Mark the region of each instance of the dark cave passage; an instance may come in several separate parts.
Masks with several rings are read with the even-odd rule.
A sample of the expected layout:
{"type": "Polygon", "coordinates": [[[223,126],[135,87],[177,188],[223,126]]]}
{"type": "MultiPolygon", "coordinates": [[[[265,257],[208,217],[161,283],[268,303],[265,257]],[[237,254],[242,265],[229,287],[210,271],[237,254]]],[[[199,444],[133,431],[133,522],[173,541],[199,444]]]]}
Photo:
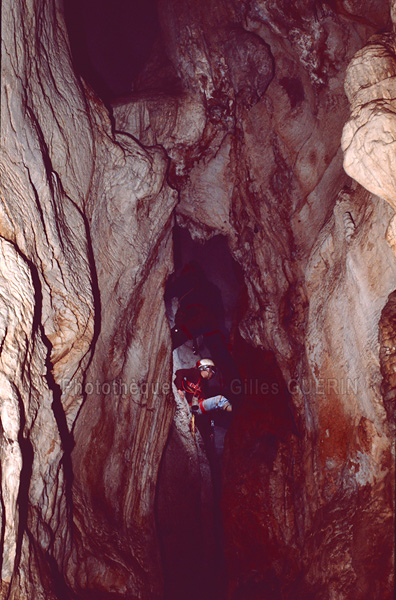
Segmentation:
{"type": "MultiPolygon", "coordinates": [[[[296,430],[290,403],[290,395],[273,353],[250,345],[241,336],[237,329],[247,307],[247,294],[241,269],[232,258],[225,238],[217,236],[203,244],[193,241],[187,230],[175,226],[174,239],[175,272],[168,282],[166,293],[167,311],[173,334],[174,355],[174,370],[193,367],[199,358],[212,358],[219,370],[211,383],[214,394],[219,390],[228,396],[234,406],[231,415],[218,410],[196,419],[203,442],[196,440],[174,422],[162,462],[158,488],[157,507],[158,527],[162,549],[165,584],[165,599],[220,600],[227,595],[229,574],[226,562],[233,564],[232,540],[225,549],[224,539],[231,539],[229,531],[235,526],[227,520],[236,494],[223,491],[235,487],[233,462],[237,473],[246,466],[246,472],[259,461],[258,474],[264,468],[270,471],[276,456],[279,441],[285,442],[296,430]],[[197,443],[200,464],[194,464],[186,449],[186,435],[193,447],[197,443]],[[196,269],[200,272],[199,282],[205,290],[201,296],[194,287],[196,269]],[[199,312],[198,301],[203,305],[199,312]]],[[[256,548],[262,560],[271,563],[265,537],[256,548]]],[[[271,590],[276,586],[271,573],[267,574],[271,590]]],[[[186,415],[190,411],[184,399],[186,415]]]]}
{"type": "MultiPolygon", "coordinates": [[[[235,344],[235,356],[240,369],[243,401],[228,431],[223,461],[221,509],[224,533],[225,560],[227,567],[228,598],[232,600],[275,600],[300,598],[299,595],[285,591],[285,578],[275,566],[275,557],[286,573],[295,571],[300,559],[297,552],[293,557],[287,555],[277,521],[277,512],[284,506],[293,504],[299,496],[299,470],[302,459],[299,448],[299,436],[294,417],[290,393],[273,353],[262,348],[254,348],[240,337],[235,344]]],[[[289,535],[294,537],[293,543],[297,545],[298,532],[290,526],[289,535]]]]}
{"type": "MultiPolygon", "coordinates": [[[[157,502],[159,529],[164,565],[165,599],[220,600],[225,594],[225,570],[220,507],[221,489],[221,460],[226,432],[232,419],[231,414],[216,410],[196,418],[198,432],[194,440],[190,431],[183,431],[181,423],[173,424],[161,466],[157,502]],[[190,451],[199,458],[197,463],[188,455],[190,451]],[[189,438],[187,446],[182,436],[189,438]]],[[[225,394],[235,405],[239,398],[240,379],[238,368],[232,354],[232,343],[238,323],[239,310],[244,286],[240,269],[231,257],[225,237],[217,236],[203,244],[193,241],[188,231],[176,226],[174,230],[174,249],[175,271],[168,281],[165,296],[168,316],[172,330],[174,370],[193,367],[200,358],[212,358],[218,370],[209,385],[210,395],[225,394]]],[[[186,419],[190,420],[187,402],[183,399],[186,419]]]]}
{"type": "Polygon", "coordinates": [[[221,387],[224,394],[232,401],[238,400],[239,371],[232,354],[233,339],[237,330],[242,296],[246,295],[241,269],[233,259],[228,249],[226,239],[221,236],[215,236],[204,244],[193,241],[188,231],[176,226],[174,230],[174,244],[175,272],[168,281],[165,297],[168,307],[168,313],[172,328],[172,339],[176,362],[184,366],[193,366],[198,359],[208,357],[214,360],[219,372],[210,384],[212,390],[221,387]]]}
{"type": "Polygon", "coordinates": [[[220,386],[229,397],[236,412],[248,403],[259,403],[270,406],[276,397],[276,405],[270,411],[273,432],[280,436],[296,430],[291,408],[291,396],[272,351],[251,346],[239,333],[239,325],[245,314],[248,302],[242,269],[231,256],[226,239],[222,236],[216,236],[203,243],[193,241],[188,230],[176,226],[174,230],[174,248],[175,272],[170,278],[166,292],[167,311],[173,331],[173,340],[177,364],[192,366],[200,358],[208,357],[213,359],[219,371],[211,384],[215,390],[220,386]],[[196,283],[195,276],[189,277],[197,268],[202,278],[196,283]],[[195,285],[202,285],[202,290],[196,293],[195,285]],[[197,301],[202,302],[202,306],[197,306],[197,301]]]}
{"type": "Polygon", "coordinates": [[[147,61],[159,32],[157,9],[157,0],[111,0],[64,0],[65,16],[75,68],[78,73],[89,83],[104,101],[131,93],[134,88],[134,83],[142,68],[147,61]]]}

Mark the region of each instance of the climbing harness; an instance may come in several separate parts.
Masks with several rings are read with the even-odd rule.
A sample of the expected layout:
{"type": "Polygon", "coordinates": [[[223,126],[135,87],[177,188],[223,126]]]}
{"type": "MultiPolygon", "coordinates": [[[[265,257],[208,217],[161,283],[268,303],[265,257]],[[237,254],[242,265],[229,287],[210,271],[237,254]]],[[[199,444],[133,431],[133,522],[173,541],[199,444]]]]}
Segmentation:
{"type": "Polygon", "coordinates": [[[182,383],[182,387],[184,391],[192,394],[198,398],[198,402],[204,399],[201,388],[200,384],[202,379],[201,375],[197,383],[195,384],[189,381],[183,380],[182,383]]]}
{"type": "Polygon", "coordinates": [[[200,406],[202,411],[202,402],[204,399],[200,385],[202,378],[201,376],[196,384],[185,380],[182,381],[182,387],[184,391],[193,394],[191,405],[192,413],[190,426],[193,437],[195,438],[195,432],[196,428],[195,421],[195,416],[197,411],[200,406]]]}

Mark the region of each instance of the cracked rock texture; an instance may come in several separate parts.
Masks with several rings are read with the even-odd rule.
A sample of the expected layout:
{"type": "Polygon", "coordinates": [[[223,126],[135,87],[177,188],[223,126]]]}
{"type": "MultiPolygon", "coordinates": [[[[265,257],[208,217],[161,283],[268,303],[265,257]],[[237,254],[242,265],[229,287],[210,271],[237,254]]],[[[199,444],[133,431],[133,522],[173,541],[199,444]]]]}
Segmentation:
{"type": "Polygon", "coordinates": [[[97,598],[114,593],[123,598],[160,597],[162,576],[153,515],[157,472],[173,415],[170,375],[169,333],[163,308],[163,283],[172,268],[171,245],[171,215],[177,198],[164,181],[168,158],[160,148],[145,149],[129,136],[112,132],[109,116],[99,99],[87,89],[73,72],[61,4],[50,1],[3,2],[1,153],[1,416],[2,598],[62,598],[71,592],[97,598]]]}
{"type": "MultiPolygon", "coordinates": [[[[394,211],[387,204],[351,182],[343,170],[340,139],[350,111],[344,89],[345,70],[354,55],[376,29],[390,26],[388,4],[357,3],[273,3],[253,1],[240,3],[159,3],[163,38],[135,89],[136,98],[114,104],[116,126],[148,144],[163,144],[171,158],[170,182],[181,191],[176,213],[179,224],[188,227],[194,238],[204,240],[216,234],[226,235],[232,255],[241,265],[248,292],[247,307],[239,328],[249,345],[272,350],[282,373],[273,383],[278,393],[247,399],[230,431],[226,448],[222,503],[229,574],[229,598],[391,598],[392,590],[394,452],[390,420],[381,394],[382,378],[380,363],[379,322],[389,294],[394,291],[396,270],[393,253],[385,238],[394,211]],[[242,83],[235,78],[235,58],[245,56],[248,40],[254,42],[253,57],[261,58],[256,77],[242,83]],[[160,73],[167,73],[178,85],[178,94],[169,94],[160,73]],[[282,418],[287,405],[293,413],[294,424],[282,418]],[[157,75],[155,83],[150,76],[154,69],[157,75]],[[170,63],[164,62],[164,46],[170,63]]],[[[264,354],[253,370],[248,348],[240,360],[245,377],[252,380],[265,370],[264,354]]],[[[370,93],[361,75],[356,84],[355,95],[370,93]]],[[[355,162],[368,178],[372,172],[359,154],[355,162]]],[[[379,162],[386,173],[392,169],[375,153],[366,159],[379,162]]],[[[346,166],[346,170],[374,194],[380,189],[372,189],[346,166]]],[[[376,72],[376,63],[368,59],[367,73],[376,72]]],[[[250,72],[238,60],[244,77],[250,72]]]]}
{"type": "MultiPolygon", "coordinates": [[[[192,539],[198,539],[202,529],[192,526],[198,506],[205,531],[210,529],[211,494],[207,464],[190,436],[185,415],[173,398],[170,336],[163,298],[165,281],[172,270],[172,219],[202,242],[216,235],[226,236],[230,253],[240,266],[246,293],[237,323],[233,349],[244,383],[266,382],[257,394],[248,384],[226,439],[221,505],[228,576],[225,597],[231,600],[390,600],[393,595],[394,468],[394,292],[396,284],[393,165],[394,40],[388,2],[367,0],[314,2],[158,0],[161,34],[129,97],[113,99],[112,116],[73,68],[60,0],[4,0],[3,10],[0,200],[0,239],[1,599],[163,599],[165,581],[172,600],[188,597],[190,582],[168,582],[181,563],[177,548],[183,523],[189,523],[192,539]]],[[[214,553],[210,533],[198,545],[203,566],[214,553]]]]}

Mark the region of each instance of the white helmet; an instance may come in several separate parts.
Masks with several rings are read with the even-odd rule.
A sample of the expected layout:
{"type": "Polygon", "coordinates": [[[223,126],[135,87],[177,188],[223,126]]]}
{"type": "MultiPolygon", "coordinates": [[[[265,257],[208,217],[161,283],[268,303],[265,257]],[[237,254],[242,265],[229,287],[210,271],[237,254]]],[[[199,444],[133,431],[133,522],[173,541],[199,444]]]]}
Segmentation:
{"type": "Polygon", "coordinates": [[[214,362],[210,359],[205,358],[200,360],[196,363],[196,367],[200,370],[209,370],[209,369],[214,373],[216,372],[216,368],[214,362]]]}

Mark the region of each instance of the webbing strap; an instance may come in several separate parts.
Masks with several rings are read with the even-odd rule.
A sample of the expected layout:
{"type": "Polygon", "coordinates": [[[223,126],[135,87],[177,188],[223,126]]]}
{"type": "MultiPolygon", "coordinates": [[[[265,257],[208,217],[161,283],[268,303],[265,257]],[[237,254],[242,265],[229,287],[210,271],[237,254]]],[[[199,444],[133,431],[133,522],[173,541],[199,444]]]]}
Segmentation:
{"type": "Polygon", "coordinates": [[[198,395],[198,398],[204,399],[200,385],[201,379],[201,376],[196,384],[193,383],[183,379],[182,384],[183,390],[187,392],[191,393],[194,395],[198,395]]]}

